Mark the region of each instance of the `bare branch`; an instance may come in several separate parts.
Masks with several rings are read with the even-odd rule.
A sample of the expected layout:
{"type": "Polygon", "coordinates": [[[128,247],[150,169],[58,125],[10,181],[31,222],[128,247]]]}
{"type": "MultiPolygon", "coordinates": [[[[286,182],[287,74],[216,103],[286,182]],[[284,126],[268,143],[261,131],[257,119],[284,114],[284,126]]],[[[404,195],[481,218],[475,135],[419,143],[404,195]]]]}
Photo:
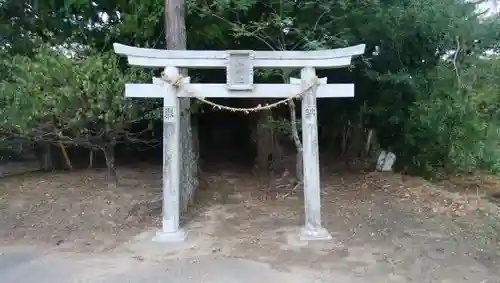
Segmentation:
{"type": "Polygon", "coordinates": [[[458,67],[457,61],[460,50],[461,52],[460,40],[459,36],[456,36],[456,45],[457,45],[455,53],[453,59],[453,64],[456,75],[459,88],[462,88],[462,85],[458,67]]]}

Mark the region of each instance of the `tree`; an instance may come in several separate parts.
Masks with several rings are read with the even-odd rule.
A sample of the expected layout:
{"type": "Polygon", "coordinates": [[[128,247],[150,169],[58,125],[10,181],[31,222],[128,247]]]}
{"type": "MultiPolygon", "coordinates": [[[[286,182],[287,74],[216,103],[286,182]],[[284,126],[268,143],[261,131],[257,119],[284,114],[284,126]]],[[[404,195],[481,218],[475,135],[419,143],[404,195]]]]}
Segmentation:
{"type": "Polygon", "coordinates": [[[134,67],[122,72],[117,56],[109,53],[99,53],[94,50],[82,47],[78,50],[71,50],[74,55],[68,56],[50,46],[41,47],[34,57],[17,55],[3,62],[9,71],[9,77],[0,84],[3,106],[0,112],[2,132],[39,142],[52,143],[61,143],[79,146],[101,151],[105,157],[110,176],[117,180],[114,162],[114,148],[118,142],[131,141],[141,141],[139,136],[130,132],[130,127],[135,123],[147,118],[154,119],[154,104],[146,101],[136,101],[123,97],[125,82],[146,80],[152,76],[134,67]]]}
{"type": "MultiPolygon", "coordinates": [[[[489,146],[480,146],[470,140],[486,142],[482,129],[487,128],[490,135],[495,132],[496,91],[487,85],[496,86],[495,78],[485,73],[491,66],[479,57],[489,50],[500,50],[499,16],[485,18],[476,11],[477,3],[450,0],[356,1],[269,0],[265,1],[247,0],[230,1],[220,0],[187,0],[187,49],[228,49],[279,50],[336,48],[359,43],[367,43],[367,52],[362,60],[355,61],[353,70],[336,70],[320,73],[332,81],[356,83],[356,95],[355,99],[319,101],[319,120],[322,131],[321,143],[336,151],[337,156],[360,156],[369,134],[375,132],[381,147],[395,151],[398,156],[398,168],[416,169],[419,173],[440,171],[445,167],[448,172],[459,170],[492,169],[492,160],[485,157],[486,147],[491,157],[497,149],[495,143],[488,142],[489,146]],[[435,121],[448,121],[445,126],[435,121]],[[484,108],[489,109],[486,116],[484,108]]],[[[162,2],[157,0],[137,1],[54,1],[5,1],[0,5],[1,41],[8,55],[21,54],[32,57],[40,43],[62,44],[79,43],[107,53],[113,41],[147,47],[165,47],[162,2]],[[104,12],[107,16],[106,20],[101,16],[104,12]]],[[[260,81],[282,80],[281,74],[258,73],[260,81]]],[[[193,79],[213,80],[213,73],[190,72],[193,79]]],[[[120,64],[120,70],[126,70],[125,64],[120,64]]]]}

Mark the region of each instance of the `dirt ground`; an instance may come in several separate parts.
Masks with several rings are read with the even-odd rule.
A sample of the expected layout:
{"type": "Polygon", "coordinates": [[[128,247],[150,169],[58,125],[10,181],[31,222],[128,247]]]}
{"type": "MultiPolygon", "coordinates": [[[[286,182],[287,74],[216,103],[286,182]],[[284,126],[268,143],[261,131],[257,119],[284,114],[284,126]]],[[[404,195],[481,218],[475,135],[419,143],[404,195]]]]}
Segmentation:
{"type": "Polygon", "coordinates": [[[386,173],[328,173],[338,171],[322,168],[323,223],[334,237],[333,241],[304,243],[297,240],[297,230],[303,222],[303,201],[301,191],[292,192],[293,184],[282,174],[278,175],[269,189],[269,180],[256,178],[248,172],[229,165],[214,170],[205,176],[204,190],[199,191],[197,201],[183,218],[183,225],[189,232],[188,242],[175,251],[166,254],[149,249],[138,241],[142,236],[149,243],[149,231],[158,226],[161,207],[159,196],[161,185],[160,167],[139,166],[133,169],[120,168],[121,184],[117,188],[105,186],[105,171],[91,170],[68,173],[35,173],[0,180],[0,237],[6,245],[29,244],[71,251],[99,253],[125,253],[142,262],[173,258],[193,261],[207,255],[228,258],[241,258],[269,264],[276,269],[292,273],[309,274],[321,282],[500,282],[500,210],[495,202],[494,193],[500,191],[500,181],[495,178],[482,176],[455,177],[437,184],[428,182],[418,178],[386,173]]]}
{"type": "Polygon", "coordinates": [[[104,170],[85,170],[73,172],[58,172],[50,173],[36,172],[4,178],[0,180],[0,238],[6,243],[55,245],[59,247],[82,251],[110,250],[151,225],[155,225],[155,218],[145,214],[149,213],[156,216],[161,213],[161,200],[159,199],[161,190],[161,177],[160,168],[140,167],[133,169],[127,169],[119,170],[121,184],[117,187],[107,186],[104,170]]]}

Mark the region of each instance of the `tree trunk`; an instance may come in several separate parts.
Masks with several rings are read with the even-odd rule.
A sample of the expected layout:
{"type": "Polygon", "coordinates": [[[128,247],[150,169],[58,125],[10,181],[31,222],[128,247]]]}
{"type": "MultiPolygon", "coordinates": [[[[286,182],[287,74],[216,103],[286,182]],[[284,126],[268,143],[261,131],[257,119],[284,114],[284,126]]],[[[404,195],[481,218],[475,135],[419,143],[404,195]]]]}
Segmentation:
{"type": "Polygon", "coordinates": [[[50,143],[42,142],[40,143],[36,143],[34,146],[34,151],[36,156],[40,163],[40,169],[43,171],[50,171],[54,169],[53,151],[50,143]]]}
{"type": "Polygon", "coordinates": [[[105,157],[107,172],[106,178],[109,185],[117,185],[118,183],[118,178],[115,165],[115,142],[113,141],[107,144],[106,144],[103,150],[103,153],[105,157]]]}
{"type": "MultiPolygon", "coordinates": [[[[180,163],[180,207],[183,212],[186,211],[188,204],[193,200],[196,187],[198,186],[198,152],[195,152],[194,143],[194,138],[197,138],[197,135],[193,135],[193,126],[191,122],[190,103],[190,98],[179,98],[181,115],[180,120],[180,163]]],[[[185,6],[184,0],[165,0],[164,4],[165,24],[167,49],[178,50],[186,50],[185,6]]],[[[187,77],[187,69],[182,69],[181,74],[187,77]]]]}
{"type": "Polygon", "coordinates": [[[298,149],[296,155],[296,173],[295,175],[299,183],[303,183],[303,153],[302,149],[298,149]]]}
{"type": "Polygon", "coordinates": [[[288,103],[290,115],[290,123],[292,136],[296,149],[296,162],[295,175],[299,183],[303,183],[303,147],[300,139],[299,134],[297,127],[296,114],[296,106],[294,101],[290,100],[288,103]]]}
{"type": "Polygon", "coordinates": [[[89,152],[89,163],[88,168],[93,168],[94,151],[93,149],[92,149],[90,149],[89,152]]]}
{"type": "Polygon", "coordinates": [[[257,155],[255,160],[255,164],[257,171],[264,172],[272,169],[273,158],[273,150],[274,146],[273,137],[273,130],[268,123],[269,119],[272,118],[272,113],[269,109],[258,113],[259,117],[257,124],[255,128],[256,134],[255,134],[257,149],[257,155]]]}

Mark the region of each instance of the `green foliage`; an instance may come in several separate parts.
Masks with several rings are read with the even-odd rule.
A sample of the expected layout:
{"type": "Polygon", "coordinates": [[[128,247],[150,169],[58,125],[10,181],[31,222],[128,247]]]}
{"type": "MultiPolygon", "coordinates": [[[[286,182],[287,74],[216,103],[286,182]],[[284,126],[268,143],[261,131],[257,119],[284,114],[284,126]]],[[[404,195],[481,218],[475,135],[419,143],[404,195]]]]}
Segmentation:
{"type": "Polygon", "coordinates": [[[463,59],[456,69],[454,64],[444,62],[415,80],[417,92],[415,100],[408,108],[409,118],[403,121],[405,125],[403,143],[396,147],[399,152],[407,155],[403,162],[411,162],[426,173],[449,173],[457,171],[468,172],[479,169],[486,169],[497,172],[500,167],[499,159],[500,155],[498,124],[498,109],[500,94],[500,83],[498,79],[500,67],[499,59],[487,60],[471,56],[463,59]]]}
{"type": "MultiPolygon", "coordinates": [[[[367,51],[361,60],[354,60],[352,69],[321,72],[332,82],[355,82],[357,96],[353,99],[319,100],[319,118],[325,131],[344,132],[344,128],[359,129],[375,129],[381,146],[396,151],[401,167],[415,167],[423,173],[470,171],[478,169],[499,170],[499,98],[500,66],[499,59],[484,60],[479,58],[487,50],[500,50],[500,21],[498,17],[482,19],[475,10],[478,3],[450,0],[356,1],[292,0],[186,0],[186,16],[188,49],[304,50],[342,47],[362,43],[367,44],[367,51]],[[454,65],[451,58],[444,59],[447,54],[453,55],[460,48],[454,65]]],[[[137,1],[110,0],[104,1],[57,0],[39,1],[1,1],[0,14],[0,73],[5,79],[2,83],[2,114],[3,128],[33,136],[49,131],[42,127],[56,118],[55,128],[65,136],[78,139],[88,131],[96,135],[103,129],[117,137],[124,136],[125,129],[134,121],[144,117],[143,110],[153,109],[151,105],[122,98],[124,82],[149,81],[149,76],[137,70],[127,68],[110,55],[112,42],[159,48],[164,46],[163,2],[155,0],[137,1]],[[50,49],[37,49],[44,43],[52,46],[77,43],[93,47],[94,52],[83,51],[78,53],[81,57],[69,59],[50,49]],[[100,17],[101,12],[108,14],[107,21],[100,17]],[[86,98],[90,106],[83,106],[86,98]]],[[[216,72],[192,72],[193,81],[221,81],[216,72]]],[[[257,81],[282,81],[282,77],[272,71],[257,70],[257,81]]],[[[273,121],[275,127],[286,132],[286,120],[273,121]]],[[[332,132],[330,140],[341,140],[332,132]]]]}
{"type": "Polygon", "coordinates": [[[137,101],[123,97],[125,83],[132,81],[138,82],[147,80],[148,74],[139,69],[131,68],[124,72],[120,69],[116,56],[110,53],[98,53],[88,49],[76,50],[74,56],[66,56],[51,46],[42,46],[33,58],[17,55],[3,62],[10,72],[7,79],[0,84],[2,104],[0,111],[1,127],[4,133],[10,133],[21,137],[38,140],[53,141],[57,140],[83,146],[102,148],[108,142],[131,137],[128,129],[134,123],[142,120],[146,111],[150,111],[153,105],[145,99],[137,101]]]}
{"type": "MultiPolygon", "coordinates": [[[[270,116],[268,116],[266,120],[264,122],[264,126],[273,129],[278,135],[286,137],[290,139],[291,140],[293,140],[291,125],[289,120],[284,118],[274,118],[270,116]]],[[[302,120],[298,119],[296,121],[298,133],[300,137],[301,131],[301,121],[302,120]]]]}

